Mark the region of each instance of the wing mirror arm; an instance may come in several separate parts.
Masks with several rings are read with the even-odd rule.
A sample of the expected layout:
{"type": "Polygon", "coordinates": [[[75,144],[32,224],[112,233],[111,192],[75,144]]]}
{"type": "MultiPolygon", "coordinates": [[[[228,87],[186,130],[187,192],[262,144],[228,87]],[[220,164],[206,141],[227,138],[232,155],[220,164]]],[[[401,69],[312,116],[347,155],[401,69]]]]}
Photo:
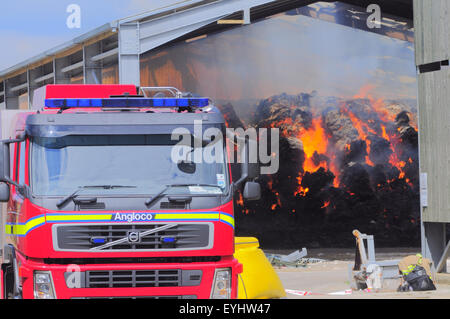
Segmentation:
{"type": "Polygon", "coordinates": [[[238,145],[244,145],[244,147],[241,151],[242,172],[241,176],[237,181],[232,183],[231,187],[233,192],[245,182],[246,182],[244,189],[244,197],[250,200],[258,200],[261,196],[260,184],[251,181],[258,177],[259,173],[257,164],[250,164],[250,149],[256,150],[256,145],[249,145],[257,141],[251,140],[247,136],[244,138],[238,136],[227,131],[227,136],[231,139],[239,141],[238,145]]]}
{"type": "Polygon", "coordinates": [[[0,162],[1,160],[0,167],[0,182],[2,182],[13,185],[20,189],[25,189],[24,185],[21,185],[12,180],[9,175],[10,163],[9,144],[14,143],[18,143],[25,141],[25,133],[21,133],[18,138],[5,140],[0,140],[0,162]]]}
{"type": "Polygon", "coordinates": [[[236,181],[232,183],[232,187],[233,191],[237,189],[241,184],[247,180],[249,176],[248,163],[248,138],[243,138],[227,130],[226,132],[227,136],[230,140],[243,141],[244,148],[241,152],[242,168],[242,173],[240,178],[236,181]]]}

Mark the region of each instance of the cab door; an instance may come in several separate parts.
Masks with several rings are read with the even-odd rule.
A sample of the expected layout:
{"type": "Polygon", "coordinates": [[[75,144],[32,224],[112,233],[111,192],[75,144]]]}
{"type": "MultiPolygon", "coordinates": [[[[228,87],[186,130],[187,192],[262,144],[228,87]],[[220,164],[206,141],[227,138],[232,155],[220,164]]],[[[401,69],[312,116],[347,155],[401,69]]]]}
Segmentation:
{"type": "MultiPolygon", "coordinates": [[[[20,228],[15,226],[19,224],[23,224],[25,222],[24,217],[23,205],[24,201],[24,195],[19,192],[16,186],[11,185],[10,200],[8,204],[8,212],[6,224],[7,231],[6,232],[10,237],[8,241],[17,247],[18,241],[18,236],[25,235],[20,232],[20,228]]],[[[11,166],[12,170],[12,180],[21,185],[26,184],[26,177],[27,171],[26,158],[28,143],[27,139],[23,141],[11,144],[11,148],[14,150],[13,153],[11,166]]]]}

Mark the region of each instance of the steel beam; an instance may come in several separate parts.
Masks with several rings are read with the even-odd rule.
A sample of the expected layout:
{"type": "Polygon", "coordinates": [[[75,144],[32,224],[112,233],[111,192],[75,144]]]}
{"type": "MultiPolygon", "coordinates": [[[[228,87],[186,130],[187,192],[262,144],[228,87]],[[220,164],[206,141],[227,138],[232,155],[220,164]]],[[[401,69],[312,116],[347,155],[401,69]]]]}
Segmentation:
{"type": "Polygon", "coordinates": [[[210,3],[183,11],[174,13],[154,20],[145,21],[140,23],[140,29],[139,38],[141,42],[141,53],[143,53],[200,28],[223,18],[231,14],[242,11],[244,18],[244,23],[250,24],[250,8],[263,4],[269,3],[272,1],[262,0],[252,0],[248,1],[238,0],[230,0],[228,1],[219,1],[210,3]]]}
{"type": "Polygon", "coordinates": [[[118,46],[119,52],[119,82],[122,84],[133,84],[140,87],[140,61],[139,57],[140,53],[139,31],[139,25],[138,21],[133,23],[127,23],[119,26],[118,46]]]}
{"type": "Polygon", "coordinates": [[[442,272],[446,271],[447,265],[447,261],[450,251],[450,241],[449,241],[446,246],[443,254],[439,262],[436,267],[436,272],[442,272]]]}
{"type": "Polygon", "coordinates": [[[245,25],[250,23],[250,9],[255,6],[269,3],[274,1],[260,0],[228,0],[226,1],[217,1],[208,3],[178,12],[175,10],[170,14],[150,20],[141,20],[147,17],[144,15],[118,21],[119,39],[119,75],[120,83],[140,85],[140,74],[139,55],[153,49],[223,18],[231,14],[242,11],[245,25]]]}
{"type": "Polygon", "coordinates": [[[10,88],[10,91],[15,93],[16,92],[22,90],[26,88],[28,88],[28,82],[22,84],[20,84],[10,88]]]}
{"type": "Polygon", "coordinates": [[[72,64],[61,69],[62,74],[63,73],[67,73],[75,70],[80,69],[84,67],[84,61],[80,61],[80,62],[73,64],[72,64]]]}
{"type": "Polygon", "coordinates": [[[118,47],[113,49],[112,49],[108,51],[101,53],[92,57],[91,60],[95,62],[100,61],[112,56],[117,56],[119,51],[118,47]]]}
{"type": "MultiPolygon", "coordinates": [[[[441,260],[446,246],[446,230],[445,223],[435,223],[423,222],[424,233],[422,251],[422,255],[432,261],[436,271],[441,260]]],[[[443,264],[440,270],[442,272],[446,272],[447,270],[446,264],[443,264]]]]}
{"type": "Polygon", "coordinates": [[[51,79],[54,79],[54,72],[47,74],[34,79],[33,82],[36,84],[40,84],[38,83],[44,82],[51,79]]]}

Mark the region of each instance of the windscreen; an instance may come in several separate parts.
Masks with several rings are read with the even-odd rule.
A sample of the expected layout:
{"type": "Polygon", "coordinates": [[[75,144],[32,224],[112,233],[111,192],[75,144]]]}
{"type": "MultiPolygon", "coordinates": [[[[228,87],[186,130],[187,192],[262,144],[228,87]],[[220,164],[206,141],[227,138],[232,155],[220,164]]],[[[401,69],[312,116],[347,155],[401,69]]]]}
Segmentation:
{"type": "MultiPolygon", "coordinates": [[[[167,185],[178,185],[182,184],[194,186],[174,187],[168,192],[178,194],[191,194],[195,193],[220,194],[227,192],[228,182],[227,166],[222,145],[222,160],[210,162],[204,161],[194,162],[192,153],[198,148],[183,146],[183,156],[187,160],[174,160],[174,147],[179,144],[179,140],[172,140],[170,135],[104,135],[100,136],[67,136],[55,138],[35,137],[32,146],[31,183],[33,195],[38,196],[62,196],[70,194],[79,188],[88,186],[82,193],[89,194],[134,194],[141,195],[156,194],[167,185]],[[113,187],[100,187],[90,188],[90,186],[101,186],[101,185],[113,187]]],[[[217,151],[217,145],[211,145],[205,144],[200,144],[202,154],[214,146],[217,151]]]]}

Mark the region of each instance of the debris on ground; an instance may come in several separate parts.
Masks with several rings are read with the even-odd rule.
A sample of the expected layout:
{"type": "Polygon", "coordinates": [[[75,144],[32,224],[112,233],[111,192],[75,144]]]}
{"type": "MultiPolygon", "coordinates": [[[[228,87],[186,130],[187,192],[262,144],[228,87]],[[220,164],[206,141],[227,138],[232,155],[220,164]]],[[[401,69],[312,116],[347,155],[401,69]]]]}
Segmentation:
{"type": "Polygon", "coordinates": [[[317,293],[309,291],[294,290],[290,289],[285,289],[286,292],[290,294],[301,296],[320,295],[350,295],[354,292],[351,289],[347,290],[339,291],[328,293],[317,293]]]}
{"type": "Polygon", "coordinates": [[[307,254],[306,248],[302,248],[302,252],[298,250],[288,255],[274,254],[265,254],[272,266],[281,267],[290,267],[292,268],[305,267],[309,264],[324,262],[324,259],[314,258],[306,258],[307,254]]]}

